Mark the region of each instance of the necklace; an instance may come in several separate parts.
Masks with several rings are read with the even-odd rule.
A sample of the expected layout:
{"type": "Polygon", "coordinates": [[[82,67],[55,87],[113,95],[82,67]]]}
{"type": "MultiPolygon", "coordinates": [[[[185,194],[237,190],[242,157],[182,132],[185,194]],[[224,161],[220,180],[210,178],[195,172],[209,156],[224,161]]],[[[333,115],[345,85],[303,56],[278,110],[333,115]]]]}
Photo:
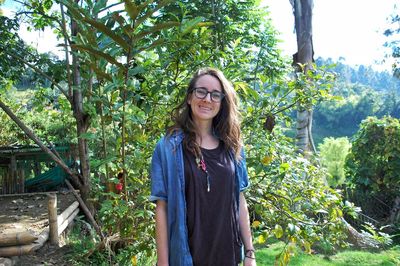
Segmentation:
{"type": "Polygon", "coordinates": [[[209,174],[207,170],[206,163],[205,163],[203,155],[202,154],[200,158],[196,157],[196,163],[198,168],[201,169],[202,169],[202,171],[206,173],[207,183],[207,192],[210,192],[210,178],[209,174]]]}

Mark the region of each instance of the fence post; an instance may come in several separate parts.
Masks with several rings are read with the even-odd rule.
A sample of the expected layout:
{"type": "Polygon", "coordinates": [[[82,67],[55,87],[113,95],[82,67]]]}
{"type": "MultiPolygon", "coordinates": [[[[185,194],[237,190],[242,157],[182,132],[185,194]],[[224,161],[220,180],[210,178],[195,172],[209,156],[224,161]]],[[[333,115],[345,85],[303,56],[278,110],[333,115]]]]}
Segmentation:
{"type": "Polygon", "coordinates": [[[49,235],[50,243],[56,245],[58,245],[58,231],[57,212],[57,197],[55,193],[49,193],[48,196],[48,207],[49,227],[49,235]]]}

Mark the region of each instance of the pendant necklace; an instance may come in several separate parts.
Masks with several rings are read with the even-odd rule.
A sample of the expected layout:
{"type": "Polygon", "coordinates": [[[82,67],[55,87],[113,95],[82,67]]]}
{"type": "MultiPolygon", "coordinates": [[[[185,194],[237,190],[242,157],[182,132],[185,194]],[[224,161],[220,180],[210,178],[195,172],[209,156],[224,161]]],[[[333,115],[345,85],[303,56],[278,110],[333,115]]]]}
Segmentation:
{"type": "Polygon", "coordinates": [[[196,163],[198,168],[201,169],[202,169],[202,171],[206,173],[207,183],[207,192],[210,192],[210,177],[208,172],[207,169],[204,159],[203,155],[202,154],[200,158],[196,157],[196,163]]]}

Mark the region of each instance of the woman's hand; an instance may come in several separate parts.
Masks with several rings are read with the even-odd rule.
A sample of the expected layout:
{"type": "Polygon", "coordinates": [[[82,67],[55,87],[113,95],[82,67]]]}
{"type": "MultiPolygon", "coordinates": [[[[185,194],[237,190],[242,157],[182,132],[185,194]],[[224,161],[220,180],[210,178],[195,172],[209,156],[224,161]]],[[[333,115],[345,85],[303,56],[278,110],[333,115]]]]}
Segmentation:
{"type": "Polygon", "coordinates": [[[245,257],[243,262],[243,266],[256,266],[256,262],[255,257],[251,258],[247,257],[245,257]]]}
{"type": "Polygon", "coordinates": [[[256,266],[255,251],[254,249],[250,249],[245,251],[245,258],[244,256],[243,266],[256,266]]]}

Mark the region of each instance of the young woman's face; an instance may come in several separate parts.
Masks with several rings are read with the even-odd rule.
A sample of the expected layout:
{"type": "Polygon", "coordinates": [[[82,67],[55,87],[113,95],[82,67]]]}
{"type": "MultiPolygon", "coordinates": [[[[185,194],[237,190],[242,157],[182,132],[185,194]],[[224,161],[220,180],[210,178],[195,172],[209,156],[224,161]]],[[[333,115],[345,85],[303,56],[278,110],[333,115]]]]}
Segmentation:
{"type": "Polygon", "coordinates": [[[188,104],[191,106],[192,116],[195,122],[209,121],[212,122],[212,120],[218,113],[220,109],[223,96],[221,96],[222,92],[221,84],[217,78],[213,76],[209,75],[204,75],[197,79],[194,89],[188,99],[188,104]]]}

